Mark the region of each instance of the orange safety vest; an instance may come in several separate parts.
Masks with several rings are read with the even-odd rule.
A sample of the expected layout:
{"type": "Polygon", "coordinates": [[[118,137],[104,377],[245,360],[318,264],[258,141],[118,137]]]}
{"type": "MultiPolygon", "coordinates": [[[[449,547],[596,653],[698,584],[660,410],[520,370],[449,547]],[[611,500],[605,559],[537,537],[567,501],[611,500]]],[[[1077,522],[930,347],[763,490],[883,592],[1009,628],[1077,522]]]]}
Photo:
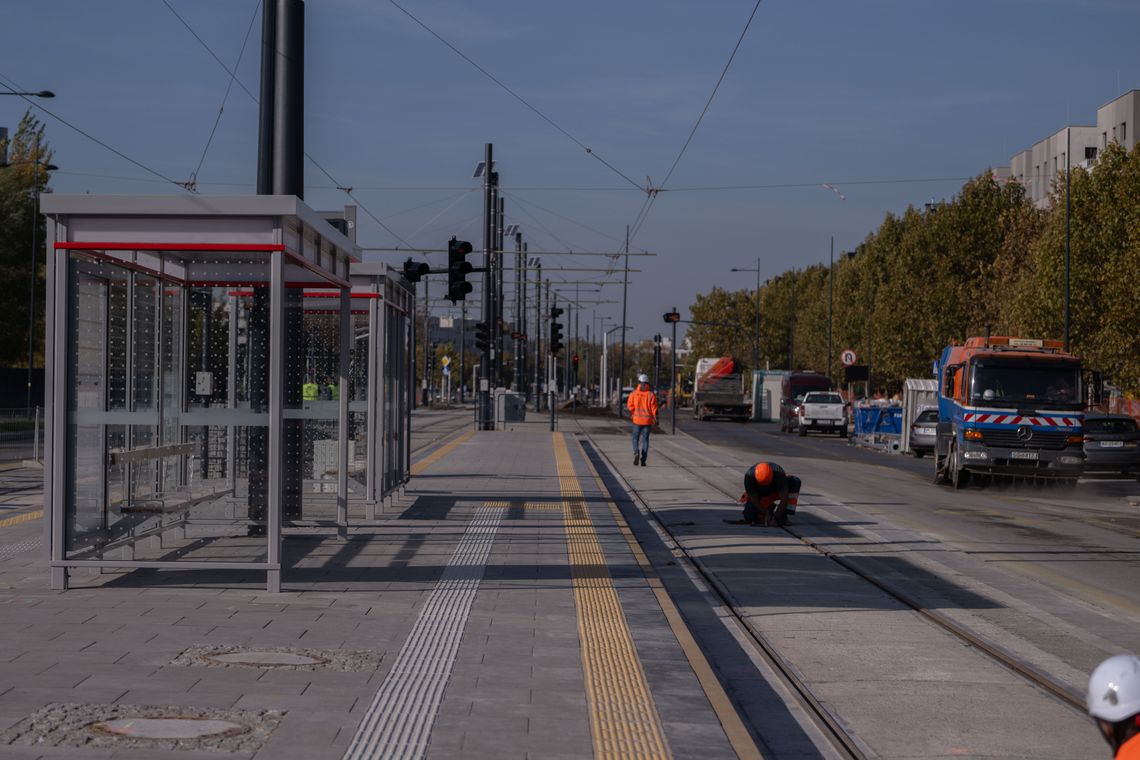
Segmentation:
{"type": "Polygon", "coordinates": [[[1120,747],[1115,757],[1115,760],[1136,760],[1140,759],[1140,734],[1131,738],[1120,747]]]}
{"type": "Polygon", "coordinates": [[[656,419],[658,410],[656,395],[648,390],[643,390],[639,388],[630,393],[627,403],[627,407],[631,414],[631,419],[634,425],[652,425],[656,419]]]}

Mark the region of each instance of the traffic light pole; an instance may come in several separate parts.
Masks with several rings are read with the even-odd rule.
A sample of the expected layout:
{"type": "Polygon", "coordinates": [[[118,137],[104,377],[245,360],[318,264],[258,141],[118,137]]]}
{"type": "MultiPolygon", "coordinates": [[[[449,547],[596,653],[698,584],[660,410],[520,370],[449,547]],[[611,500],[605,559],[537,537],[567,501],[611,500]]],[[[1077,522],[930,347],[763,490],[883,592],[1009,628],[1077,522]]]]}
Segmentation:
{"type": "MultiPolygon", "coordinates": [[[[485,148],[484,191],[484,228],[483,243],[484,265],[481,313],[482,321],[489,325],[495,324],[492,310],[493,266],[492,250],[493,244],[492,215],[492,144],[486,143],[485,148]]],[[[478,386],[476,390],[476,400],[478,427],[481,431],[493,429],[493,421],[491,417],[489,384],[491,357],[485,352],[480,356],[478,386]]]]}

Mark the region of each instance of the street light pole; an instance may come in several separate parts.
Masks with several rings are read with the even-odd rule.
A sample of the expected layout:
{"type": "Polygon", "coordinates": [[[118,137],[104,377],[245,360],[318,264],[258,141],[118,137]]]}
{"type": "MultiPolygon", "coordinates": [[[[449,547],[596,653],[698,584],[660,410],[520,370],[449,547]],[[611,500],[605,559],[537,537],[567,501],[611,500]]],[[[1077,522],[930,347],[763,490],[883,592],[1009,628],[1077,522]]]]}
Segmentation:
{"type": "Polygon", "coordinates": [[[755,325],[752,358],[752,366],[754,370],[759,369],[761,312],[760,303],[760,283],[761,261],[760,257],[757,257],[756,266],[755,270],[744,268],[733,268],[729,271],[736,272],[756,272],[755,309],[755,325]]]}
{"type": "Polygon", "coordinates": [[[833,288],[834,266],[834,235],[831,236],[830,251],[829,276],[828,330],[827,353],[827,359],[826,363],[828,376],[832,377],[833,358],[832,334],[833,318],[833,288]]]}
{"type": "Polygon", "coordinates": [[[1066,152],[1066,187],[1065,210],[1065,240],[1064,263],[1064,296],[1063,337],[1064,349],[1067,353],[1070,348],[1070,221],[1071,201],[1070,197],[1071,173],[1071,127],[1066,127],[1066,134],[1067,147],[1066,152]]]}

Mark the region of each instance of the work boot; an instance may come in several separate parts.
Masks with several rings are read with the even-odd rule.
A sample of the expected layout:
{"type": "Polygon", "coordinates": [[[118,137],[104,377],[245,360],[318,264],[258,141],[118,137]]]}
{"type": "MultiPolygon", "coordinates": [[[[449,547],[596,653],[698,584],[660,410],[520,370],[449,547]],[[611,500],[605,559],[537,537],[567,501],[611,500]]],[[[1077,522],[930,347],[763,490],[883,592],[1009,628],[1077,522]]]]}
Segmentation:
{"type": "Polygon", "coordinates": [[[646,459],[647,455],[646,454],[642,454],[640,458],[640,463],[642,467],[646,466],[646,459]]]}

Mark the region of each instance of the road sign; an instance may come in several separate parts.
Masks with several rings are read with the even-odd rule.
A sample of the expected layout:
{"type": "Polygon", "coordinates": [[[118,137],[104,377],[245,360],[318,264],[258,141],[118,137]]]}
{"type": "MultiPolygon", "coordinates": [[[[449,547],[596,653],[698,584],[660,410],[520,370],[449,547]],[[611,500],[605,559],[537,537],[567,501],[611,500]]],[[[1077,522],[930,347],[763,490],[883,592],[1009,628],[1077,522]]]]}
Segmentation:
{"type": "Polygon", "coordinates": [[[441,365],[446,368],[451,362],[450,356],[446,356],[441,357],[440,362],[441,365]]]}
{"type": "Polygon", "coordinates": [[[841,354],[841,361],[846,366],[852,366],[857,362],[857,354],[852,349],[846,349],[841,354]]]}
{"type": "Polygon", "coordinates": [[[444,376],[448,376],[452,373],[451,372],[450,366],[449,366],[445,364],[442,369],[442,373],[444,376]]]}

